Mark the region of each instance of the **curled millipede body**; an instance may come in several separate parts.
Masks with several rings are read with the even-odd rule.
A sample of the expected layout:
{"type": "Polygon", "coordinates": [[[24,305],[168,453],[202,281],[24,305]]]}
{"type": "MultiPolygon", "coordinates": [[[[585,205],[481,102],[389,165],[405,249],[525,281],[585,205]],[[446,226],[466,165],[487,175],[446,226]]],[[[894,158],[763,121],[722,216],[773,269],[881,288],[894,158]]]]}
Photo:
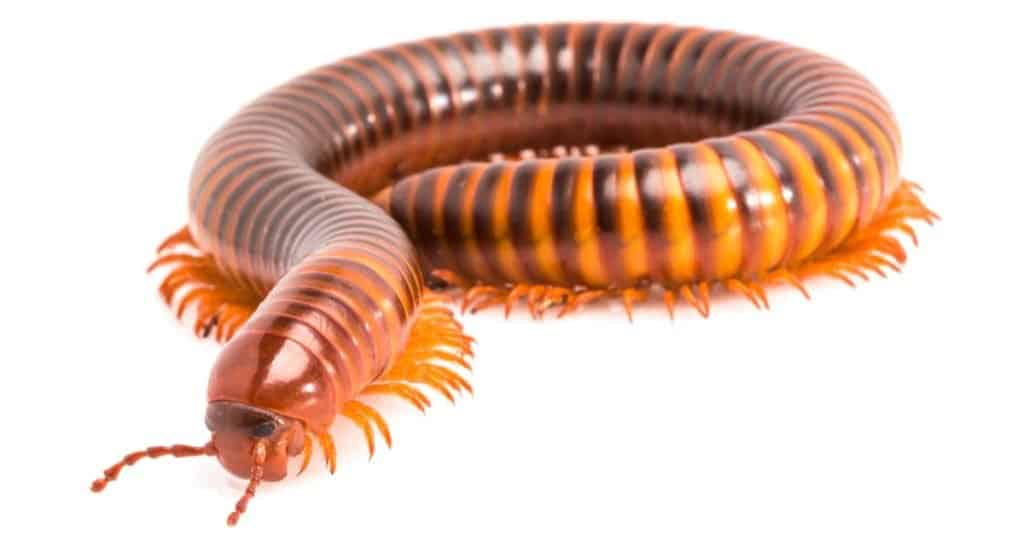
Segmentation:
{"type": "Polygon", "coordinates": [[[464,311],[524,302],[535,317],[555,308],[560,316],[601,298],[618,297],[630,314],[634,303],[660,295],[670,313],[685,304],[707,317],[713,291],[741,294],[759,308],[768,308],[767,284],[787,283],[807,295],[802,280],[821,274],[849,283],[898,269],[906,257],[898,233],[916,240],[910,221],[937,219],[899,173],[902,140],[888,104],[865,78],[835,60],[781,43],[725,31],[663,25],[590,23],[500,28],[431,39],[380,49],[323,66],[278,87],[240,110],[207,142],[195,164],[189,194],[189,225],[163,242],[152,268],[167,271],[159,292],[179,315],[194,309],[196,333],[226,342],[210,376],[207,421],[213,439],[204,447],[153,448],[128,456],[93,487],[99,491],[127,465],[146,455],[215,455],[228,471],[251,482],[228,522],[236,523],[260,482],[284,479],[289,457],[301,456],[304,470],[318,444],[333,472],[337,454],[328,428],[340,414],[361,428],[372,454],[378,436],[391,445],[389,426],[366,397],[393,395],[422,410],[431,404],[425,389],[449,399],[472,389],[464,377],[473,348],[438,287],[461,294],[464,311]]]}

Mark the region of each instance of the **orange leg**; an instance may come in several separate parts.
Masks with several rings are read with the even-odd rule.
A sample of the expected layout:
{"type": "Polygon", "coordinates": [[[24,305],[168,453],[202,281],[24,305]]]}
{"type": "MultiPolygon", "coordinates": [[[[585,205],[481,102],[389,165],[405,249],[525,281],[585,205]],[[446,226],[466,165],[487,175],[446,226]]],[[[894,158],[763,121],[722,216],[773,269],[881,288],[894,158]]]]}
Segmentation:
{"type": "Polygon", "coordinates": [[[355,423],[362,431],[368,447],[369,455],[372,458],[375,452],[375,436],[378,431],[384,439],[388,447],[391,447],[392,441],[390,430],[386,422],[376,409],[358,400],[350,400],[342,406],[341,414],[355,423]]]}
{"type": "MultiPolygon", "coordinates": [[[[391,431],[383,416],[372,406],[370,398],[377,396],[393,396],[410,404],[423,413],[431,404],[430,398],[421,389],[428,388],[454,403],[456,394],[472,392],[472,387],[463,376],[463,372],[470,371],[473,339],[464,333],[461,325],[447,305],[447,300],[434,292],[425,297],[410,328],[406,344],[401,353],[395,357],[393,366],[375,382],[364,388],[359,397],[348,401],[340,407],[340,414],[354,423],[362,432],[371,459],[376,450],[376,436],[380,435],[389,448],[392,444],[391,431]]],[[[312,447],[312,440],[308,440],[303,453],[304,465],[312,447]]],[[[324,439],[319,436],[325,455],[336,455],[324,445],[324,439]]],[[[328,461],[329,465],[335,463],[332,456],[328,461]]]]}
{"type": "Polygon", "coordinates": [[[220,342],[226,342],[249,317],[262,298],[232,281],[222,273],[210,256],[201,252],[185,227],[172,235],[159,246],[157,251],[158,257],[148,268],[149,273],[159,269],[168,269],[159,288],[161,296],[167,305],[173,309],[180,320],[189,308],[196,310],[193,331],[202,339],[211,335],[220,342]]]}

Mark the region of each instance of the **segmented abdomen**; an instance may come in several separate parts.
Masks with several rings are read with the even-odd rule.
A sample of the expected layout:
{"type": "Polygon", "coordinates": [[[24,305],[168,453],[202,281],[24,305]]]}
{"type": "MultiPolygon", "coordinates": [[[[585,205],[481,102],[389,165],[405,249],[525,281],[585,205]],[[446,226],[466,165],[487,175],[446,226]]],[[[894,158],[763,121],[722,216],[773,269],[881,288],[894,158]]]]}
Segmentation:
{"type": "MultiPolygon", "coordinates": [[[[670,287],[689,282],[752,277],[830,252],[855,230],[872,221],[898,183],[899,134],[887,105],[868,82],[845,66],[814,53],[747,36],[692,28],[633,25],[574,25],[522,29],[455,37],[446,45],[462,51],[474,43],[513,43],[492,49],[494,64],[463,58],[471,74],[473,100],[500,86],[505,99],[515,103],[517,128],[493,135],[505,153],[522,147],[541,148],[587,144],[630,146],[633,152],[575,157],[550,157],[486,164],[464,163],[406,178],[378,198],[410,235],[428,263],[485,282],[527,282],[567,286],[628,287],[653,281],[670,287]]],[[[440,67],[445,102],[464,100],[463,79],[440,67]]]]}
{"type": "Polygon", "coordinates": [[[620,288],[651,282],[667,286],[760,274],[828,252],[879,214],[898,183],[899,134],[887,104],[867,81],[847,67],[812,52],[753,37],[694,28],[624,24],[561,24],[484,30],[381,49],[314,70],[278,88],[241,110],[207,145],[196,164],[190,193],[191,229],[197,241],[237,283],[269,295],[243,331],[295,341],[319,355],[331,370],[341,400],[387,368],[423,290],[418,258],[476,280],[620,288]],[[553,149],[554,157],[484,163],[491,153],[561,146],[631,147],[634,151],[584,156],[553,149]],[[394,219],[360,196],[374,196],[394,219]]]}

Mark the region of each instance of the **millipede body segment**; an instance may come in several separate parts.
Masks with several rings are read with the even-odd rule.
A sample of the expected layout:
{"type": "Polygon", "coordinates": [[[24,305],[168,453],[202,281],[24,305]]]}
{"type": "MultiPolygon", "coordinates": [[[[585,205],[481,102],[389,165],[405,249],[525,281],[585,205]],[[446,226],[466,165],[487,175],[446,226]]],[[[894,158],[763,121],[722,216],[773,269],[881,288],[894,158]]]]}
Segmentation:
{"type": "Polygon", "coordinates": [[[153,268],[167,271],[160,293],[179,315],[194,309],[196,333],[226,342],[210,376],[207,421],[213,439],[202,447],[152,448],[128,455],[93,485],[99,491],[126,466],[144,457],[215,455],[228,471],[251,482],[228,523],[237,522],[260,482],[283,479],[291,456],[308,463],[316,443],[333,471],[337,454],[328,428],[340,414],[358,424],[372,452],[378,437],[390,444],[390,431],[367,397],[392,394],[423,410],[430,404],[425,388],[448,398],[466,390],[471,344],[440,291],[461,293],[464,309],[526,302],[535,317],[555,308],[561,315],[598,298],[620,297],[628,309],[639,300],[660,295],[671,313],[677,303],[689,304],[707,316],[711,294],[719,289],[742,294],[759,307],[768,307],[765,285],[782,281],[802,290],[805,277],[825,274],[847,282],[899,268],[906,254],[895,233],[913,234],[909,221],[935,219],[898,171],[902,142],[889,105],[866,79],[841,63],[804,49],[730,32],[662,25],[592,23],[525,26],[459,34],[380,49],[310,71],[248,104],[208,141],[195,164],[189,192],[189,225],[163,243],[153,268]]]}

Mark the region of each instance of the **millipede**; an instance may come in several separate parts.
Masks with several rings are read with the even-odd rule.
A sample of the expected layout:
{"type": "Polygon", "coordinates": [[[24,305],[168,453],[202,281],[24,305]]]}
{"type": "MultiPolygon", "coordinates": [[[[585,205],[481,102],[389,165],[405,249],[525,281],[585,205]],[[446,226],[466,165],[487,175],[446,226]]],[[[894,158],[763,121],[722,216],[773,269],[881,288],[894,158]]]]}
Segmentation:
{"type": "Polygon", "coordinates": [[[152,447],[126,455],[91,485],[99,493],[127,467],[144,458],[215,456],[227,471],[249,483],[226,522],[236,524],[262,482],[277,481],[306,469],[318,448],[332,473],[339,456],[329,427],[340,417],[353,421],[373,456],[378,439],[391,446],[391,431],[372,399],[391,395],[422,411],[438,396],[451,400],[472,389],[467,377],[476,342],[465,334],[456,314],[493,307],[522,308],[535,318],[565,315],[599,301],[618,300],[632,322],[635,304],[658,299],[672,316],[679,307],[691,307],[706,318],[715,295],[735,294],[768,309],[767,287],[786,284],[807,296],[806,278],[831,277],[850,285],[900,270],[906,258],[903,237],[917,243],[912,223],[937,220],[920,198],[920,187],[900,176],[901,137],[889,104],[868,80],[842,63],[805,49],[738,33],[672,25],[574,23],[517,26],[462,33],[382,48],[315,69],[263,95],[241,109],[203,146],[190,176],[188,224],[163,242],[150,269],[163,276],[158,292],[179,318],[187,317],[197,335],[224,343],[209,378],[206,423],[212,438],[201,446],[152,447]]]}

